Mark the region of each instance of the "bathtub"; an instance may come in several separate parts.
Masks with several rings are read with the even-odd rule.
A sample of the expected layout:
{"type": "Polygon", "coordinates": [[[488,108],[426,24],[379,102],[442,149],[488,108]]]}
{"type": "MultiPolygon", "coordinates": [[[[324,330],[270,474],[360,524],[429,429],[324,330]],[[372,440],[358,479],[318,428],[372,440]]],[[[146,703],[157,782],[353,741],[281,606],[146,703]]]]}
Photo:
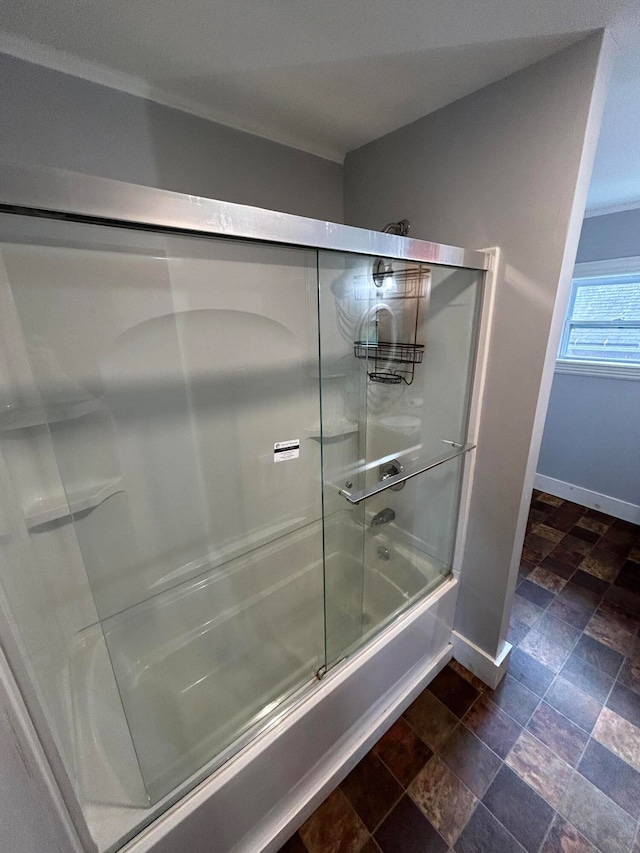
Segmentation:
{"type": "MultiPolygon", "coordinates": [[[[170,820],[169,804],[204,777],[183,803],[213,785],[219,793],[220,820],[213,829],[217,851],[274,849],[286,835],[286,826],[263,828],[264,839],[244,839],[269,817],[276,819],[278,803],[291,802],[290,792],[304,781],[303,808],[316,801],[323,786],[311,784],[310,767],[323,777],[322,764],[332,755],[332,773],[345,772],[363,747],[348,746],[348,733],[365,743],[392,716],[449,656],[455,581],[446,578],[447,569],[392,524],[365,534],[347,510],[331,517],[325,525],[325,578],[321,559],[323,528],[318,520],[87,629],[77,637],[70,664],[78,747],[76,774],[82,788],[81,797],[97,824],[125,833],[127,822],[132,828],[164,811],[158,825],[170,820]],[[219,782],[242,763],[249,791],[258,786],[250,798],[228,801],[239,780],[221,787],[219,782]],[[274,762],[270,770],[245,763],[249,754],[256,749],[274,762]],[[325,636],[329,659],[339,663],[324,676],[325,636]],[[234,822],[221,817],[238,811],[239,803],[245,803],[234,822]]],[[[144,834],[131,843],[138,852],[144,834]]]]}

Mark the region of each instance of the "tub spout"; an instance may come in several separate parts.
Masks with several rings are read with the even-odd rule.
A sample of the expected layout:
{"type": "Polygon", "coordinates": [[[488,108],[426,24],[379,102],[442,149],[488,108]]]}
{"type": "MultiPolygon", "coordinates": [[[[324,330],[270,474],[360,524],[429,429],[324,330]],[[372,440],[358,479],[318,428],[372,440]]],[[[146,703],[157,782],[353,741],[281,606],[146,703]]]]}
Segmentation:
{"type": "Polygon", "coordinates": [[[371,527],[378,527],[389,523],[395,519],[396,515],[393,509],[389,508],[385,508],[375,515],[371,521],[371,527]]]}

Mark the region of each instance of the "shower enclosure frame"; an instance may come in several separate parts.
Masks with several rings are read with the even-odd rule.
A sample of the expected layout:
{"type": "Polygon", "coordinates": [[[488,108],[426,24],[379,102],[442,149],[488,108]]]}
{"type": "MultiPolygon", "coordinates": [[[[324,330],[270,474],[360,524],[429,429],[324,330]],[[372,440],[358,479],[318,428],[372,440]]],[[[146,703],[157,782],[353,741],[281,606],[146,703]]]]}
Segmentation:
{"type": "MultiPolygon", "coordinates": [[[[490,331],[498,250],[477,251],[237,204],[59,170],[0,164],[0,212],[183,234],[207,236],[430,263],[485,271],[479,324],[478,341],[468,417],[468,443],[456,452],[465,458],[452,577],[430,595],[416,603],[357,651],[328,672],[324,679],[245,742],[238,743],[236,755],[167,805],[160,802],[150,810],[153,822],[123,846],[125,851],[164,851],[168,838],[170,845],[201,831],[202,821],[216,820],[212,798],[218,797],[220,814],[226,811],[224,788],[237,772],[247,773],[254,754],[257,761],[274,743],[263,743],[268,731],[278,738],[297,727],[302,734],[322,718],[322,704],[332,695],[355,706],[345,716],[343,733],[332,727],[318,741],[326,745],[347,736],[349,722],[359,719],[362,732],[334,763],[331,773],[325,769],[299,793],[299,807],[289,807],[287,819],[257,792],[257,806],[272,823],[271,830],[248,814],[246,829],[257,849],[276,850],[289,834],[289,827],[311,811],[453,655],[450,637],[474,466],[473,449],[476,442],[490,331]],[[368,717],[353,698],[379,666],[388,681],[384,711],[368,717]],[[402,659],[408,671],[396,682],[390,674],[402,659]],[[439,648],[429,648],[428,635],[439,633],[439,648]],[[202,808],[206,802],[211,813],[207,819],[202,808]],[[358,672],[365,681],[358,688],[358,672]]],[[[0,650],[0,701],[6,700],[15,730],[11,736],[37,775],[39,805],[73,851],[95,850],[82,810],[56,748],[43,711],[28,689],[23,689],[29,708],[22,700],[20,688],[28,682],[6,615],[0,611],[0,638],[11,663],[0,650]]]]}

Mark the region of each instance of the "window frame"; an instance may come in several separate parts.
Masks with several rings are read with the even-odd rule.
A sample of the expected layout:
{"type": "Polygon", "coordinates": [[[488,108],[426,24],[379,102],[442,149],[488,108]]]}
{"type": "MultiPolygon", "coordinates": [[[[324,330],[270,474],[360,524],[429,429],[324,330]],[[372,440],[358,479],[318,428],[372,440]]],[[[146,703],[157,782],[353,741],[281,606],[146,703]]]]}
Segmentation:
{"type": "Polygon", "coordinates": [[[577,286],[602,285],[604,279],[618,278],[635,274],[640,278],[640,257],[630,257],[576,264],[572,278],[569,298],[564,317],[556,364],[556,372],[626,379],[640,379],[640,363],[628,363],[610,360],[590,360],[563,355],[565,350],[572,325],[590,326],[601,328],[609,325],[613,328],[627,325],[634,327],[640,326],[640,321],[572,321],[571,316],[576,296],[577,286]]]}

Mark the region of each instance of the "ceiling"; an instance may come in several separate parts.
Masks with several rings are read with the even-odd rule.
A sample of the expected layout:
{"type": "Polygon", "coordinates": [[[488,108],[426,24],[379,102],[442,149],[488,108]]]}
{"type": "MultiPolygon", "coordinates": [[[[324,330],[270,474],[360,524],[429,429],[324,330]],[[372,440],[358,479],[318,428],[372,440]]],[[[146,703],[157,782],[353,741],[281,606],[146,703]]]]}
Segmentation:
{"type": "Polygon", "coordinates": [[[353,149],[569,45],[598,27],[609,26],[621,50],[608,105],[589,204],[595,209],[640,203],[640,12],[637,0],[446,0],[322,0],[185,0],[2,0],[0,51],[137,94],[338,161],[353,149]]]}

